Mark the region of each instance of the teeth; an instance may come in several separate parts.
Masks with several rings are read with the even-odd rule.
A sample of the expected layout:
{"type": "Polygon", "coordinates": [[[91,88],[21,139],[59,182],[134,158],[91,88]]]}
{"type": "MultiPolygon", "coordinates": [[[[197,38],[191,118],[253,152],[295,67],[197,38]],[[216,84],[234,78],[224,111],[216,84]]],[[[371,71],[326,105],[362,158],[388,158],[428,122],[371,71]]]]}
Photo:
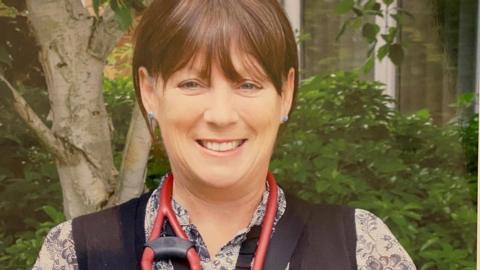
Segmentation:
{"type": "Polygon", "coordinates": [[[232,150],[239,146],[242,142],[242,140],[235,140],[237,141],[224,142],[220,143],[208,141],[203,141],[201,142],[204,147],[208,149],[213,151],[222,152],[232,150]]]}

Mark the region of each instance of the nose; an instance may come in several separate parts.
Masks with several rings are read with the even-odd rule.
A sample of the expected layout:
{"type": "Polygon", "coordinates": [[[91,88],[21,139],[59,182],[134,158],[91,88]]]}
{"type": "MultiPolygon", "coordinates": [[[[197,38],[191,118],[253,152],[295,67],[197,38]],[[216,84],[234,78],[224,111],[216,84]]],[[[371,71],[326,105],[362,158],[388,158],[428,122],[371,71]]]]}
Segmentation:
{"type": "Polygon", "coordinates": [[[223,89],[220,90],[216,89],[212,89],[211,94],[211,98],[204,113],[204,118],[207,123],[215,126],[222,127],[231,125],[237,122],[239,118],[238,114],[233,101],[233,97],[229,90],[223,89]]]}

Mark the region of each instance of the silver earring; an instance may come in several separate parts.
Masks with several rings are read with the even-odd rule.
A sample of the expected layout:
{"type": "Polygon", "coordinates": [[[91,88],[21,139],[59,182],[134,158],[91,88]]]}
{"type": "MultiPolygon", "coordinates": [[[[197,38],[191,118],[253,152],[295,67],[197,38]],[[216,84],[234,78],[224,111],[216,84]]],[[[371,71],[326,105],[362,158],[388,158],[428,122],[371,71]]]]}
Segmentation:
{"type": "Polygon", "coordinates": [[[281,121],[282,123],[286,123],[287,122],[289,118],[288,119],[288,115],[284,115],[283,117],[282,115],[281,121]]]}
{"type": "Polygon", "coordinates": [[[151,128],[152,126],[153,128],[153,124],[155,120],[155,114],[152,112],[148,112],[147,115],[148,120],[151,128]]]}

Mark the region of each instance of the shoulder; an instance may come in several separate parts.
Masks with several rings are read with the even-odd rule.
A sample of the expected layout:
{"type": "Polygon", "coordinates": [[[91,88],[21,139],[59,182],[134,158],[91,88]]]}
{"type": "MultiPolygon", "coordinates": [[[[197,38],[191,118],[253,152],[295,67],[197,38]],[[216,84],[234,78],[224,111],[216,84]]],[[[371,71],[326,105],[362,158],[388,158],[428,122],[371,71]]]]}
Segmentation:
{"type": "Polygon", "coordinates": [[[137,211],[141,211],[138,213],[144,214],[145,208],[148,201],[151,193],[146,193],[138,197],[134,198],[120,204],[95,212],[87,214],[77,217],[72,220],[73,236],[75,238],[77,233],[81,230],[87,230],[87,234],[89,229],[98,228],[102,229],[109,230],[108,225],[112,225],[112,222],[119,221],[132,221],[136,216],[137,211]]]}
{"type": "Polygon", "coordinates": [[[355,225],[357,237],[356,255],[358,268],[362,270],[371,269],[404,269],[409,270],[416,269],[415,265],[406,251],[400,244],[384,222],[374,214],[366,210],[360,209],[355,209],[355,225]]]}
{"type": "Polygon", "coordinates": [[[321,233],[325,233],[331,236],[338,234],[339,235],[346,236],[352,246],[355,241],[355,209],[344,205],[322,204],[311,203],[293,196],[288,196],[287,205],[287,212],[296,214],[290,214],[295,218],[302,219],[306,226],[305,229],[312,232],[312,235],[318,235],[321,233]]]}
{"type": "Polygon", "coordinates": [[[32,270],[55,269],[78,269],[77,260],[75,250],[75,245],[72,236],[72,222],[69,220],[58,225],[50,230],[46,236],[37,259],[32,270]]]}
{"type": "MultiPolygon", "coordinates": [[[[128,218],[137,211],[143,211],[150,194],[148,193],[119,205],[93,213],[81,216],[62,223],[51,229],[46,236],[34,266],[32,270],[58,269],[67,270],[71,269],[76,270],[78,266],[77,250],[79,246],[85,246],[84,240],[86,235],[91,235],[97,238],[101,238],[99,234],[95,234],[95,232],[104,232],[105,237],[110,236],[114,237],[119,234],[117,230],[112,232],[113,226],[120,223],[111,221],[124,220],[131,222],[128,218]],[[129,212],[129,215],[123,215],[129,212]]],[[[143,222],[143,217],[140,222],[143,222]]]]}
{"type": "Polygon", "coordinates": [[[348,218],[353,221],[355,209],[351,207],[344,205],[327,204],[313,203],[299,198],[288,193],[286,196],[287,205],[286,203],[287,208],[291,208],[291,211],[297,213],[306,218],[314,219],[319,216],[330,217],[334,216],[348,218]]]}

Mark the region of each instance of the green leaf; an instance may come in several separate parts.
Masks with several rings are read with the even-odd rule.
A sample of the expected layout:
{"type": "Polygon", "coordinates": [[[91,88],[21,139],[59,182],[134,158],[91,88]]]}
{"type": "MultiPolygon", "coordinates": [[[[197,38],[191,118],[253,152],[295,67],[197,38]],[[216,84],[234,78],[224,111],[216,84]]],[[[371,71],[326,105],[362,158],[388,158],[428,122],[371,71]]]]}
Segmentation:
{"type": "Polygon", "coordinates": [[[367,9],[368,10],[373,8],[376,3],[377,5],[376,0],[369,0],[363,5],[364,9],[367,9]]]}
{"type": "Polygon", "coordinates": [[[341,0],[340,3],[337,4],[336,8],[336,12],[339,14],[344,14],[350,11],[354,6],[354,0],[341,0]]]}
{"type": "Polygon", "coordinates": [[[358,29],[362,24],[362,18],[360,17],[350,17],[343,23],[336,37],[336,41],[338,41],[342,35],[343,35],[347,28],[350,28],[354,30],[358,29]]]}
{"type": "Polygon", "coordinates": [[[417,210],[422,208],[422,206],[418,203],[414,202],[410,202],[406,204],[401,208],[404,210],[417,210]]]}
{"type": "Polygon", "coordinates": [[[365,74],[369,73],[373,68],[374,67],[375,59],[373,56],[370,56],[366,62],[362,67],[362,72],[365,74]]]}
{"type": "Polygon", "coordinates": [[[388,56],[395,65],[399,65],[402,63],[404,56],[404,54],[403,49],[401,45],[397,43],[391,45],[389,51],[388,56]]]}
{"type": "Polygon", "coordinates": [[[375,165],[375,169],[379,171],[377,172],[384,173],[391,173],[399,171],[404,170],[406,167],[402,160],[400,158],[393,156],[382,156],[384,157],[377,158],[374,163],[375,165]]]}
{"type": "Polygon", "coordinates": [[[382,34],[381,36],[383,39],[387,44],[391,44],[394,43],[394,42],[398,29],[397,27],[389,27],[388,29],[388,33],[386,34],[382,34]]]}
{"type": "Polygon", "coordinates": [[[315,191],[319,193],[324,192],[326,190],[330,187],[330,185],[327,181],[321,180],[317,180],[317,182],[315,184],[315,191]]]}
{"type": "Polygon", "coordinates": [[[379,60],[383,60],[384,57],[388,55],[390,49],[390,45],[389,44],[385,44],[383,45],[378,49],[377,56],[379,60]]]}
{"type": "Polygon", "coordinates": [[[342,25],[339,31],[336,36],[335,40],[338,42],[340,38],[344,33],[350,23],[352,19],[353,18],[350,18],[346,20],[342,25]]]}
{"type": "Polygon", "coordinates": [[[475,102],[476,94],[475,92],[465,92],[465,93],[458,96],[457,96],[455,104],[452,106],[455,107],[462,108],[466,108],[470,106],[475,102]]]}
{"type": "Polygon", "coordinates": [[[360,17],[364,15],[364,11],[363,10],[356,7],[353,7],[352,10],[355,14],[356,16],[360,17]]]}
{"type": "Polygon", "coordinates": [[[301,87],[304,92],[309,92],[317,89],[322,86],[321,85],[324,80],[323,77],[319,76],[313,76],[311,77],[306,79],[302,81],[302,83],[301,87]]]}
{"type": "Polygon", "coordinates": [[[311,39],[311,34],[303,31],[297,31],[296,34],[296,40],[297,44],[300,44],[306,41],[312,40],[311,39]]]}
{"type": "Polygon", "coordinates": [[[377,1],[372,7],[371,9],[377,11],[381,11],[381,6],[377,1]]]}
{"type": "Polygon", "coordinates": [[[130,6],[127,5],[123,3],[119,0],[111,0],[110,5],[112,9],[115,13],[115,18],[123,30],[127,30],[131,24],[132,24],[133,20],[132,12],[130,6]]]}
{"type": "Polygon", "coordinates": [[[65,218],[62,212],[59,211],[53,207],[48,205],[46,205],[41,207],[41,209],[51,218],[54,223],[60,223],[65,220],[65,218]]]}
{"type": "Polygon", "coordinates": [[[369,42],[376,40],[376,35],[379,33],[380,29],[378,25],[371,23],[366,23],[362,28],[362,36],[366,38],[369,42]]]}
{"type": "Polygon", "coordinates": [[[376,16],[378,16],[382,18],[384,17],[383,13],[381,11],[373,10],[367,10],[366,12],[365,10],[365,15],[376,16]]]}
{"type": "Polygon", "coordinates": [[[438,242],[439,238],[437,237],[436,237],[428,239],[420,248],[420,251],[423,251],[437,242],[438,242]]]}
{"type": "Polygon", "coordinates": [[[416,116],[422,119],[429,119],[430,117],[430,113],[428,109],[422,109],[415,112],[415,114],[416,116]]]}
{"type": "Polygon", "coordinates": [[[360,29],[360,28],[363,24],[363,18],[361,17],[355,17],[357,18],[353,18],[351,23],[350,25],[352,29],[356,31],[356,30],[360,29]]]}

